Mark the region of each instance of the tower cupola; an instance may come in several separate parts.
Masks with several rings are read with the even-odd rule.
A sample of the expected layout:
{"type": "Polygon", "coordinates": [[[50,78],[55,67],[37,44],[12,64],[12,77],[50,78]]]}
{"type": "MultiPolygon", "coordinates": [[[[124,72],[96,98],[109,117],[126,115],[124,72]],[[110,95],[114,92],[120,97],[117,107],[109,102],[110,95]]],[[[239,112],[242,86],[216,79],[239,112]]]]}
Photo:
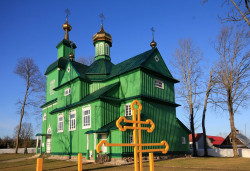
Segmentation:
{"type": "Polygon", "coordinates": [[[110,60],[110,47],[112,47],[112,36],[104,30],[103,25],[104,16],[105,15],[101,14],[100,15],[102,22],[100,31],[95,34],[94,35],[92,38],[93,39],[93,43],[95,47],[95,60],[103,59],[110,60]]]}
{"type": "Polygon", "coordinates": [[[63,30],[64,28],[65,34],[63,39],[56,47],[58,50],[58,59],[62,57],[64,57],[69,58],[73,60],[74,58],[75,52],[75,48],[77,48],[74,42],[70,41],[69,38],[69,33],[72,29],[72,28],[68,21],[68,17],[70,13],[70,12],[67,8],[65,11],[66,15],[67,13],[66,17],[66,21],[62,26],[63,30]]]}

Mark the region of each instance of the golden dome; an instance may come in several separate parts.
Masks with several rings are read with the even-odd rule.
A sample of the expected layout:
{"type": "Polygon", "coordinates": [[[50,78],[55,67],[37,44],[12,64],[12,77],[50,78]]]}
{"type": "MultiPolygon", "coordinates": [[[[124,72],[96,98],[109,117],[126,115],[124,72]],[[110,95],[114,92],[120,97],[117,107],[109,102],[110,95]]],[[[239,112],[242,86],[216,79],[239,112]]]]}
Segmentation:
{"type": "Polygon", "coordinates": [[[152,42],[150,44],[151,47],[154,48],[158,45],[157,44],[153,39],[152,42]]]}
{"type": "Polygon", "coordinates": [[[64,24],[63,24],[62,28],[64,29],[65,33],[64,39],[69,40],[69,37],[68,32],[71,31],[72,27],[71,26],[68,22],[68,18],[64,24]]]}
{"type": "Polygon", "coordinates": [[[71,52],[69,55],[69,57],[72,61],[74,57],[74,56],[75,55],[71,52]]]}
{"type": "Polygon", "coordinates": [[[92,38],[94,43],[98,41],[100,41],[104,40],[110,43],[110,48],[112,45],[112,36],[108,33],[106,33],[104,29],[102,24],[101,23],[101,27],[100,31],[95,34],[92,38]]]}

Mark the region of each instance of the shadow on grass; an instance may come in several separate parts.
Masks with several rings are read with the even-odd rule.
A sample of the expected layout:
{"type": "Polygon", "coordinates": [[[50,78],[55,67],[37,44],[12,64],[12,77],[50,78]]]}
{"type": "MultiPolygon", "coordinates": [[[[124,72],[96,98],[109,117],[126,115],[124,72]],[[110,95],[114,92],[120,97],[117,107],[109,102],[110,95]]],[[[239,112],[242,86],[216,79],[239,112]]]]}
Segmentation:
{"type": "Polygon", "coordinates": [[[46,171],[60,169],[64,169],[72,167],[77,167],[77,165],[75,164],[67,166],[63,167],[60,167],[48,169],[43,169],[43,171],[46,171]]]}

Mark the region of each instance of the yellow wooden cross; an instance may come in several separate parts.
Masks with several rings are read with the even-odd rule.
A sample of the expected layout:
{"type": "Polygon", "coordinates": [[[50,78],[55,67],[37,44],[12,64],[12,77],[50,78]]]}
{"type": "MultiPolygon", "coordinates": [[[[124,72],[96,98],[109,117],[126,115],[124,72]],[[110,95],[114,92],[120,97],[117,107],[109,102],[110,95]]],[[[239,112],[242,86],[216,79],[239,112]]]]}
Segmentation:
{"type": "Polygon", "coordinates": [[[123,143],[109,143],[105,140],[100,141],[97,145],[96,149],[97,153],[101,153],[102,151],[100,150],[103,145],[108,146],[130,146],[134,147],[134,167],[135,171],[138,171],[138,152],[139,154],[139,170],[141,171],[143,170],[142,159],[142,153],[144,152],[148,152],[150,153],[149,157],[150,163],[150,171],[154,171],[154,166],[153,153],[151,152],[161,152],[164,154],[168,153],[169,148],[169,144],[165,141],[161,141],[161,143],[142,143],[141,132],[141,130],[145,130],[149,133],[153,132],[155,125],[151,119],[147,119],[146,121],[141,121],[140,111],[142,110],[142,106],[138,100],[134,100],[131,104],[131,107],[133,120],[128,120],[124,117],[120,117],[116,122],[116,125],[120,131],[125,131],[128,129],[132,129],[133,131],[133,144],[123,143]],[[147,149],[143,150],[142,147],[145,146],[165,146],[165,148],[163,149],[147,149]],[[133,123],[133,126],[126,126],[122,127],[120,123],[122,122],[129,123],[133,123]],[[150,127],[142,127],[141,124],[148,124],[152,126],[150,127]],[[135,104],[139,107],[136,110],[134,106],[135,104]],[[138,136],[138,141],[137,138],[137,134],[138,136]]]}

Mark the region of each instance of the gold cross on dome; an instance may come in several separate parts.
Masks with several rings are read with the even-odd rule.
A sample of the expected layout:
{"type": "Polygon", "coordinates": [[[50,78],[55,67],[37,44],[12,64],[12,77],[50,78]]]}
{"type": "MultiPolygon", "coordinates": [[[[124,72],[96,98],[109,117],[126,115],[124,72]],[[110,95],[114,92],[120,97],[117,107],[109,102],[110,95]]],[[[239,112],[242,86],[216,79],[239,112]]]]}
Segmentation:
{"type": "Polygon", "coordinates": [[[66,17],[68,20],[68,17],[71,13],[69,9],[67,7],[67,10],[66,8],[64,12],[66,13],[66,17]]]}
{"type": "Polygon", "coordinates": [[[104,14],[102,13],[100,13],[99,16],[101,19],[101,23],[102,25],[105,18],[104,14]]]}

